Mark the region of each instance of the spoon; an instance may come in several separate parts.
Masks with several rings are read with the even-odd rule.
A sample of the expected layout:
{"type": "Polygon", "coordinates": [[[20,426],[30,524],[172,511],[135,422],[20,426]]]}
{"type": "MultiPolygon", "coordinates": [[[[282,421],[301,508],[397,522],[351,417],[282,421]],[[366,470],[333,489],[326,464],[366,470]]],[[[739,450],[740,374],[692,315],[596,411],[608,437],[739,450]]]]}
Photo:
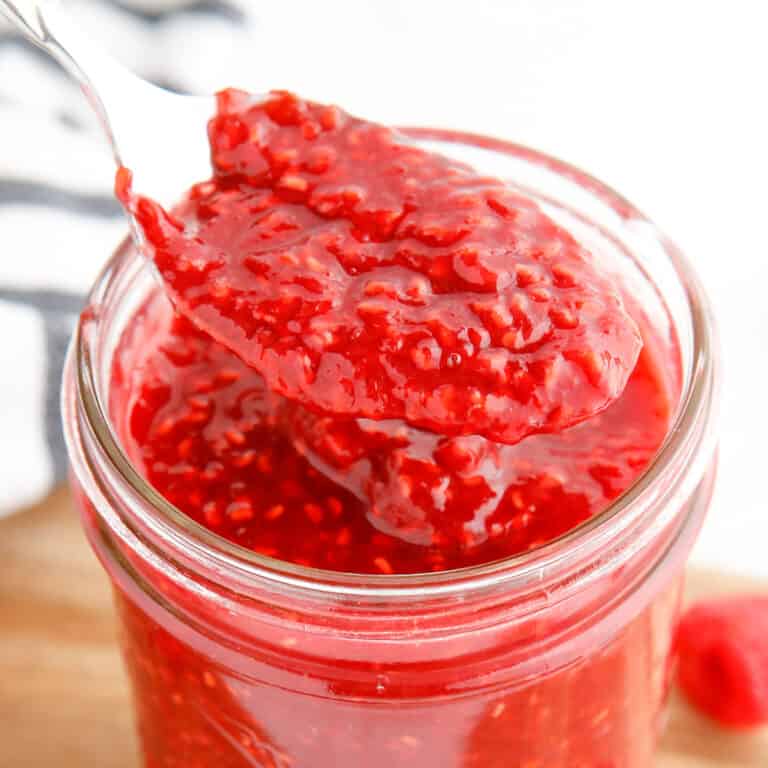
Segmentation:
{"type": "Polygon", "coordinates": [[[153,85],[131,73],[89,40],[86,33],[64,9],[58,0],[0,0],[0,11],[31,41],[55,59],[79,84],[97,115],[110,143],[116,164],[132,169],[134,178],[133,188],[165,205],[173,204],[191,184],[211,176],[209,150],[205,125],[215,112],[214,98],[179,95],[153,85]]]}

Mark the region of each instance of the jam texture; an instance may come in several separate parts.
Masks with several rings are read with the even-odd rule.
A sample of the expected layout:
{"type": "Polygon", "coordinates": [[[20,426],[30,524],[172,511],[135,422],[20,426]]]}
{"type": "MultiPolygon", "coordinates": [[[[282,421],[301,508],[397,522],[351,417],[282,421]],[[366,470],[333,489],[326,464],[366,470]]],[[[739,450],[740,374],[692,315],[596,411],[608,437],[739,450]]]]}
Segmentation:
{"type": "Polygon", "coordinates": [[[119,173],[116,189],[137,223],[177,314],[166,319],[159,338],[142,338],[146,357],[132,366],[130,425],[125,440],[155,488],[196,521],[252,550],[303,565],[364,573],[406,573],[452,569],[508,557],[551,541],[597,513],[631,484],[659,446],[669,421],[667,394],[616,280],[599,269],[592,255],[530,200],[466,166],[410,144],[393,130],[278,91],[261,101],[239,91],[225,91],[209,126],[213,177],[193,188],[172,214],[131,191],[129,171],[119,173]]]}
{"type": "Polygon", "coordinates": [[[263,379],[234,354],[202,333],[158,295],[136,318],[117,355],[114,373],[115,413],[124,413],[123,439],[135,463],[160,492],[186,514],[218,534],[253,551],[303,565],[357,573],[414,573],[463,567],[518,554],[546,543],[605,509],[644,469],[666,434],[670,405],[658,366],[648,349],[644,349],[621,397],[600,415],[561,433],[530,436],[515,446],[493,443],[478,436],[449,437],[414,429],[402,422],[347,419],[317,414],[269,390],[263,379]]]}
{"type": "Polygon", "coordinates": [[[119,191],[143,230],[147,247],[179,310],[262,375],[269,389],[326,414],[397,420],[441,434],[476,434],[511,445],[531,433],[560,431],[600,412],[622,392],[642,345],[638,330],[624,308],[616,285],[597,269],[590,254],[531,201],[466,166],[408,144],[391,129],[281,92],[261,101],[236,90],[219,95],[219,112],[209,125],[213,178],[196,186],[172,216],[146,198],[133,198],[125,173],[118,181],[119,191]]]}
{"type": "MultiPolygon", "coordinates": [[[[398,663],[357,662],[345,660],[345,641],[340,635],[332,661],[311,656],[312,635],[287,644],[279,658],[269,654],[261,644],[225,646],[190,629],[158,620],[154,611],[143,608],[144,595],[118,596],[118,607],[125,637],[125,657],[134,688],[146,768],[468,768],[648,768],[653,765],[656,743],[663,720],[660,714],[667,690],[666,662],[678,595],[676,584],[626,626],[565,669],[540,669],[533,679],[516,679],[514,671],[504,685],[477,690],[462,684],[432,661],[415,661],[406,638],[397,645],[398,663]]],[[[474,641],[466,636],[462,645],[472,647],[474,641]]],[[[485,654],[484,665],[496,652],[485,654]]],[[[252,629],[268,631],[266,624],[252,629]]]]}

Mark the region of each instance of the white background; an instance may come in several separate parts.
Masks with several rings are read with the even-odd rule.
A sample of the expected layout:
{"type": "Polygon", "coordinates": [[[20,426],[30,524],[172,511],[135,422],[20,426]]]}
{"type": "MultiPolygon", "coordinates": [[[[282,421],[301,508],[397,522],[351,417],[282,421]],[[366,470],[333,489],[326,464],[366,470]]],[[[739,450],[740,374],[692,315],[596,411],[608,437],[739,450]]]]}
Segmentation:
{"type": "MultiPolygon", "coordinates": [[[[624,193],[659,224],[685,250],[702,275],[714,301],[721,330],[725,378],[720,475],[712,511],[694,555],[696,562],[768,576],[768,517],[762,480],[766,476],[764,443],[768,428],[765,402],[768,340],[768,166],[766,100],[768,3],[763,0],[475,0],[468,2],[413,0],[246,0],[253,41],[231,66],[228,82],[213,83],[203,37],[191,36],[182,54],[188,67],[199,66],[199,82],[207,86],[234,84],[260,91],[284,86],[316,99],[334,101],[359,114],[394,123],[451,127],[490,133],[535,146],[584,167],[624,193]]],[[[121,56],[121,40],[110,40],[110,49],[121,56]]]]}

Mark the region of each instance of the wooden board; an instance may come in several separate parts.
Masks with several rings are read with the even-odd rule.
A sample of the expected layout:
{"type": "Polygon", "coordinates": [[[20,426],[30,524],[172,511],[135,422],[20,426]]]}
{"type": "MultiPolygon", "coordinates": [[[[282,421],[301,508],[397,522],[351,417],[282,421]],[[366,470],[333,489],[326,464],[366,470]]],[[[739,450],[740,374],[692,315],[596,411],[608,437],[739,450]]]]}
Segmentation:
{"type": "MultiPolygon", "coordinates": [[[[136,768],[138,764],[127,689],[116,644],[110,592],[105,577],[85,541],[67,493],[62,489],[41,505],[0,522],[0,767],[18,768],[136,768]]],[[[669,725],[656,768],[768,768],[768,731],[760,731],[747,735],[726,733],[693,713],[677,695],[673,697],[669,725]]],[[[720,574],[692,572],[689,579],[689,598],[723,592],[768,590],[768,586],[720,574]]]]}

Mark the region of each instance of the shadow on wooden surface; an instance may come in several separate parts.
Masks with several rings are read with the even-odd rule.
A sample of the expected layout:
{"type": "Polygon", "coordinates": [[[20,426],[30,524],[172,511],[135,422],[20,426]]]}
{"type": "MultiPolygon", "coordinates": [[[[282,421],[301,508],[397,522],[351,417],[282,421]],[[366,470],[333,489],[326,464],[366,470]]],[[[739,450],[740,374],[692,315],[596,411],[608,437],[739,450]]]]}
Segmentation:
{"type": "MultiPolygon", "coordinates": [[[[79,523],[66,491],[60,489],[41,505],[0,522],[0,744],[0,766],[16,768],[133,768],[138,765],[127,688],[120,663],[108,584],[79,527],[79,523]]],[[[696,715],[675,694],[670,711],[670,722],[656,768],[768,768],[768,733],[728,734],[696,715]]],[[[693,572],[689,579],[689,596],[768,588],[743,579],[712,573],[693,572]]]]}

